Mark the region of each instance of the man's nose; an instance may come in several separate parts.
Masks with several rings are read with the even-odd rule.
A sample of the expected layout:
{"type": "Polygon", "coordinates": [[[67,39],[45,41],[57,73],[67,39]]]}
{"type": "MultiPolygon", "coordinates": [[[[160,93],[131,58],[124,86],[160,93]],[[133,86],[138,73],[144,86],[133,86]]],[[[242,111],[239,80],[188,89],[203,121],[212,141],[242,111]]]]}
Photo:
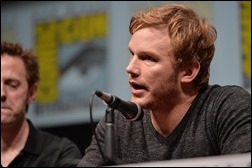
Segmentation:
{"type": "Polygon", "coordinates": [[[139,75],[140,73],[140,68],[137,57],[133,57],[130,61],[127,67],[126,66],[126,71],[128,74],[135,75],[139,75]]]}
{"type": "Polygon", "coordinates": [[[5,101],[6,99],[6,93],[4,88],[2,84],[1,85],[1,102],[5,101]]]}

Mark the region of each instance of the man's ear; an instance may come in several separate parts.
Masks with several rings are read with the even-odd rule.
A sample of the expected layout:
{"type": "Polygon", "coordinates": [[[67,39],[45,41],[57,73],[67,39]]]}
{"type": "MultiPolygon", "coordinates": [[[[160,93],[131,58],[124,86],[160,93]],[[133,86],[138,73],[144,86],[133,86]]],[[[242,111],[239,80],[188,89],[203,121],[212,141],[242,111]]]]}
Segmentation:
{"type": "Polygon", "coordinates": [[[36,83],[35,85],[34,85],[29,89],[28,98],[28,102],[26,103],[30,104],[35,100],[38,86],[36,83]]]}
{"type": "Polygon", "coordinates": [[[192,65],[186,68],[183,72],[181,79],[181,83],[189,83],[193,81],[196,77],[199,72],[200,68],[200,63],[198,61],[194,61],[196,62],[192,63],[192,65]]]}

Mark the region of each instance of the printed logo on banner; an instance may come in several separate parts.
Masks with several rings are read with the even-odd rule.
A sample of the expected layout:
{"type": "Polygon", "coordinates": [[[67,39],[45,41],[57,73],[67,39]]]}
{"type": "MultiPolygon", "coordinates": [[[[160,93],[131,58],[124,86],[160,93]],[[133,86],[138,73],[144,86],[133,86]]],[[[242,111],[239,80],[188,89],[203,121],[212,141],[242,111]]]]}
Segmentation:
{"type": "MultiPolygon", "coordinates": [[[[40,80],[37,97],[33,113],[33,117],[40,119],[47,118],[48,122],[52,116],[59,119],[65,116],[66,120],[71,120],[75,113],[89,113],[88,109],[89,105],[89,100],[94,89],[100,88],[106,90],[107,86],[106,79],[107,73],[106,52],[107,22],[107,15],[103,12],[75,16],[66,16],[60,19],[49,19],[45,21],[36,21],[35,26],[35,43],[34,47],[40,63],[40,80]]],[[[102,104],[101,102],[97,102],[96,107],[102,104]]]]}

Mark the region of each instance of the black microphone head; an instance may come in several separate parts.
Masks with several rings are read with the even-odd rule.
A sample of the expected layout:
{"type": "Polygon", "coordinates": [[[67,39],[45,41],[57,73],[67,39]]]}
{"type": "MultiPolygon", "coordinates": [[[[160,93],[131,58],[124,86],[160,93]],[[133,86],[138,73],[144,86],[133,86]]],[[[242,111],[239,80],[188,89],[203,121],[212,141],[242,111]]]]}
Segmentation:
{"type": "Polygon", "coordinates": [[[134,102],[129,101],[127,102],[120,102],[120,103],[117,109],[121,112],[124,117],[130,121],[136,121],[141,120],[144,114],[144,112],[142,108],[138,104],[134,102]]]}
{"type": "Polygon", "coordinates": [[[118,97],[107,93],[102,91],[97,90],[96,89],[95,94],[102,99],[105,103],[106,104],[111,108],[116,109],[122,113],[125,118],[131,121],[135,121],[140,120],[143,116],[143,109],[136,103],[129,101],[124,101],[119,98],[118,97]]]}
{"type": "Polygon", "coordinates": [[[98,97],[101,97],[102,96],[102,92],[98,90],[96,90],[95,93],[98,97]]]}

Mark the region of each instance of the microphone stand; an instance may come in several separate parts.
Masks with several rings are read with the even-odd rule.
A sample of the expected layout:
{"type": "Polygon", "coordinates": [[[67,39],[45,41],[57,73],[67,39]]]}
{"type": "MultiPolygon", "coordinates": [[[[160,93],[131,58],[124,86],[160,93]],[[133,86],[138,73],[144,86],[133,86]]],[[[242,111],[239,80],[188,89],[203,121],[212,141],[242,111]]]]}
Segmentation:
{"type": "Polygon", "coordinates": [[[114,109],[109,107],[106,109],[105,122],[105,126],[106,124],[105,131],[105,156],[108,161],[107,162],[108,165],[115,165],[114,160],[114,109]]]}

